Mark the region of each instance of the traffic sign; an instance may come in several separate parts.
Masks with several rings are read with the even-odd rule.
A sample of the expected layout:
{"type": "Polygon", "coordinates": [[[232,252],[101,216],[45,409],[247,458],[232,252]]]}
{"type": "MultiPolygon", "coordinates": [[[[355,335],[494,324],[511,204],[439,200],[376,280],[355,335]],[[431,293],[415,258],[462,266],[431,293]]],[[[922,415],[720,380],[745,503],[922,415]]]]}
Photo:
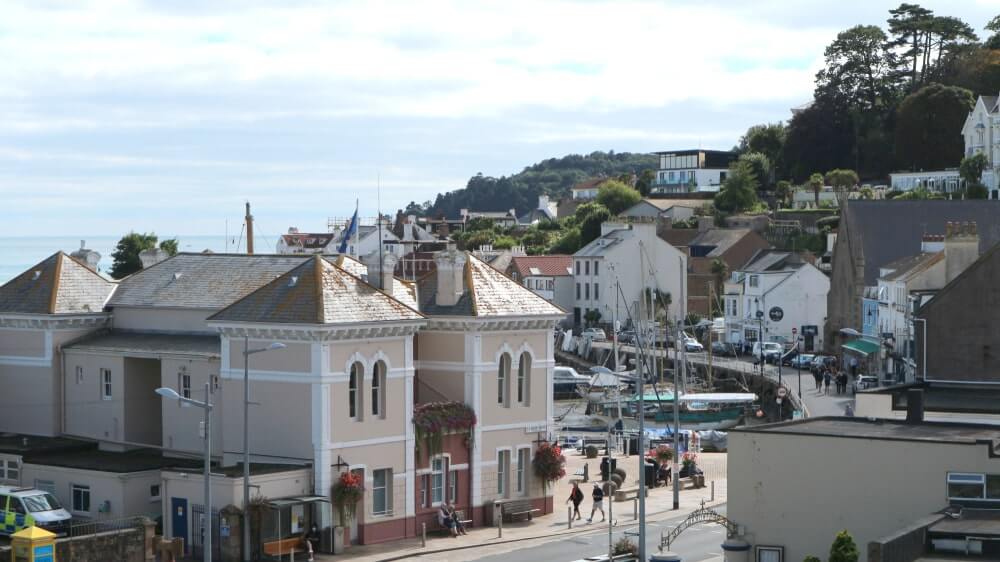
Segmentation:
{"type": "Polygon", "coordinates": [[[792,333],[794,336],[797,332],[797,328],[793,327],[792,329],[792,333]]]}

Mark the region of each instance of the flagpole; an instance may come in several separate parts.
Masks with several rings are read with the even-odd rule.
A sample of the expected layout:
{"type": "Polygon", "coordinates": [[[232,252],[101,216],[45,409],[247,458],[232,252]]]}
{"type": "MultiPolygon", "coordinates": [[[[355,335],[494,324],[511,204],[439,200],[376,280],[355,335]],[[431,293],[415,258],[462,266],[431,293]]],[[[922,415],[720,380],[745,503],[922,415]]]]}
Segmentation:
{"type": "Polygon", "coordinates": [[[356,199],[356,210],[354,216],[354,232],[353,230],[354,242],[353,246],[354,254],[354,258],[358,260],[359,254],[359,250],[358,246],[359,242],[359,238],[360,224],[359,226],[360,217],[358,216],[359,210],[359,201],[360,200],[356,199]]]}

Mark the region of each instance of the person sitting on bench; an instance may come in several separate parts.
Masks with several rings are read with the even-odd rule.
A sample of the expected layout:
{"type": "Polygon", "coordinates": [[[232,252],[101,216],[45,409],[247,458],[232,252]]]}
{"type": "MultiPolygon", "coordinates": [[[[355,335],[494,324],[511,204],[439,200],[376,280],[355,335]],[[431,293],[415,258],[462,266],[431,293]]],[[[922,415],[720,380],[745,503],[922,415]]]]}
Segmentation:
{"type": "Polygon", "coordinates": [[[442,503],[439,507],[438,514],[438,523],[444,528],[448,529],[452,537],[458,537],[457,526],[454,519],[448,510],[446,503],[442,503]]]}
{"type": "Polygon", "coordinates": [[[449,502],[446,504],[449,515],[454,524],[458,534],[467,535],[467,532],[464,524],[459,517],[454,505],[449,502]]]}
{"type": "Polygon", "coordinates": [[[303,542],[308,554],[308,561],[312,562],[314,559],[314,543],[319,543],[319,531],[317,526],[313,523],[308,533],[303,535],[303,542]]]}

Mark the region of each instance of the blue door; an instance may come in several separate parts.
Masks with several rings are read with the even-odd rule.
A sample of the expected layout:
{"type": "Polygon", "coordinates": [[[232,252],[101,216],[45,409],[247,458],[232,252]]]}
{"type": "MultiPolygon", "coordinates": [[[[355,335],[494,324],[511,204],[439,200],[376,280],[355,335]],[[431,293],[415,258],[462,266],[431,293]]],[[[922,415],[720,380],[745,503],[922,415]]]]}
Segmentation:
{"type": "Polygon", "coordinates": [[[183,498],[171,498],[171,510],[172,530],[174,538],[183,538],[185,551],[189,548],[188,533],[188,511],[187,500],[183,498]]]}

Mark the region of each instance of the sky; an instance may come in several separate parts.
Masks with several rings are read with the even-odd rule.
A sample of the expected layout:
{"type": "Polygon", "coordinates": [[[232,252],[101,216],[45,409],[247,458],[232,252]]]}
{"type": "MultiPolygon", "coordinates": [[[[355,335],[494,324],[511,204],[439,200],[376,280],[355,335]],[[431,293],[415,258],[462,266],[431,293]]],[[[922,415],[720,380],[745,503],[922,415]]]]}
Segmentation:
{"type": "MultiPolygon", "coordinates": [[[[362,215],[389,212],[460,187],[474,174],[509,175],[543,159],[598,150],[645,152],[691,148],[731,148],[750,124],[787,120],[790,108],[809,101],[824,47],[841,31],[859,23],[883,25],[894,2],[783,0],[612,1],[598,0],[409,1],[111,0],[3,0],[0,40],[0,236],[97,235],[151,230],[163,235],[220,233],[241,221],[244,201],[251,201],[259,229],[272,236],[294,225],[305,231],[324,231],[328,217],[349,217],[358,201],[362,215]]],[[[1000,10],[1000,0],[921,1],[939,14],[963,18],[978,30],[1000,10]]]]}

